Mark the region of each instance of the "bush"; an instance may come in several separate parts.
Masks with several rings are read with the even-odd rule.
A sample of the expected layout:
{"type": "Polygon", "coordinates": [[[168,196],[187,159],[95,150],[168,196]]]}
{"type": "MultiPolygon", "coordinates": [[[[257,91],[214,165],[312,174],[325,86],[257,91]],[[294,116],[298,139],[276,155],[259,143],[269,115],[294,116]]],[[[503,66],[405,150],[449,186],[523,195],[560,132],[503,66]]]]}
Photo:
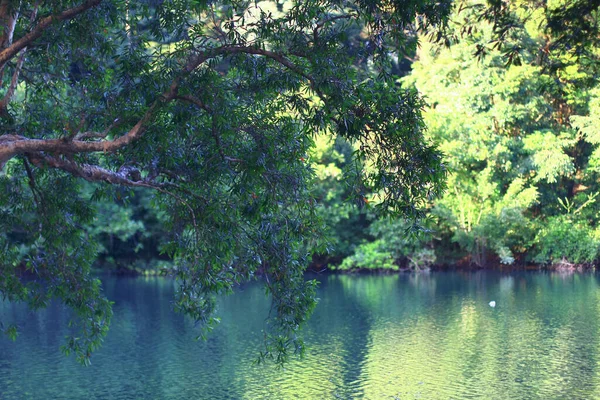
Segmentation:
{"type": "Polygon", "coordinates": [[[364,269],[371,269],[375,270],[380,269],[385,269],[398,270],[398,266],[394,264],[394,259],[391,252],[385,249],[385,244],[383,240],[377,240],[373,242],[362,244],[356,248],[354,254],[344,259],[337,269],[341,270],[364,269]]]}
{"type": "Polygon", "coordinates": [[[337,269],[341,270],[364,269],[378,270],[382,269],[397,270],[404,265],[412,269],[422,269],[430,267],[436,260],[435,252],[426,246],[431,236],[423,232],[409,232],[410,224],[403,220],[376,220],[369,228],[369,232],[376,240],[361,244],[354,249],[354,253],[344,259],[337,269]]]}
{"type": "Polygon", "coordinates": [[[540,230],[535,240],[536,246],[533,260],[537,263],[556,264],[567,262],[578,264],[590,264],[597,260],[600,244],[594,231],[589,225],[574,221],[568,214],[549,218],[545,227],[540,230]]]}

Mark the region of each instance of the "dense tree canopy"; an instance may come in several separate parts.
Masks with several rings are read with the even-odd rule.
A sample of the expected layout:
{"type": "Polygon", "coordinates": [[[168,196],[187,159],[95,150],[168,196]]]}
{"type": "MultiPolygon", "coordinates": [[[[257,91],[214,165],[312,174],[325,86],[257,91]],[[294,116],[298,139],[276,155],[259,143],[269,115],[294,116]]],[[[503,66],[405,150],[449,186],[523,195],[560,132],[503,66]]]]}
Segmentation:
{"type": "MultiPolygon", "coordinates": [[[[508,53],[491,48],[481,60],[472,59],[473,50],[493,41],[496,33],[493,22],[481,21],[473,26],[472,34],[455,41],[445,50],[424,42],[409,78],[430,103],[424,115],[431,136],[445,155],[445,163],[450,171],[448,182],[449,189],[435,205],[433,212],[438,219],[438,231],[468,254],[475,265],[484,266],[491,256],[506,264],[530,262],[556,264],[561,262],[580,264],[596,262],[599,254],[597,160],[598,142],[591,126],[597,125],[598,55],[595,35],[585,40],[579,34],[591,22],[597,27],[598,15],[582,7],[588,3],[555,2],[544,7],[526,2],[515,2],[505,8],[512,25],[511,32],[504,37],[502,44],[508,53]],[[557,29],[556,24],[573,24],[564,16],[574,12],[571,8],[580,10],[578,23],[585,25],[572,32],[565,28],[557,29]]],[[[455,20],[474,18],[473,10],[464,10],[455,20]]],[[[449,30],[459,29],[457,24],[451,24],[449,30]]]]}
{"type": "MultiPolygon", "coordinates": [[[[366,193],[376,193],[379,211],[418,216],[423,205],[441,190],[444,175],[438,153],[423,140],[419,96],[397,85],[390,74],[389,56],[413,45],[409,36],[415,29],[442,26],[450,10],[450,2],[418,1],[382,2],[375,1],[213,2],[184,0],[135,2],[110,0],[36,2],[6,0],[0,1],[0,78],[2,82],[0,149],[0,293],[10,301],[26,301],[33,309],[43,307],[55,297],[74,309],[76,330],[64,348],[86,362],[107,331],[111,315],[110,301],[102,296],[100,282],[90,275],[90,265],[98,251],[98,244],[89,240],[83,227],[94,223],[96,199],[128,197],[127,187],[153,189],[153,207],[163,210],[170,233],[162,250],[174,258],[176,267],[169,271],[180,283],[175,307],[208,328],[214,321],[214,296],[260,273],[273,300],[270,328],[263,356],[284,360],[289,348],[303,349],[295,333],[315,304],[313,283],[304,281],[303,274],[308,256],[319,247],[321,226],[315,212],[317,204],[312,188],[313,171],[307,160],[316,133],[338,136],[355,146],[345,176],[353,202],[364,206],[366,193]]],[[[14,327],[3,328],[14,335],[14,327]]]]}
{"type": "MultiPolygon", "coordinates": [[[[410,71],[401,79],[405,86],[414,86],[425,99],[424,120],[427,127],[426,136],[438,145],[448,172],[447,192],[431,203],[430,220],[425,223],[432,234],[413,237],[402,234],[407,223],[396,219],[384,220],[373,218],[360,227],[369,235],[354,235],[355,247],[349,249],[338,269],[390,269],[426,267],[432,263],[484,267],[498,264],[552,266],[571,269],[600,261],[600,235],[597,198],[598,194],[598,89],[597,4],[574,1],[536,2],[527,1],[487,2],[464,1],[454,8],[441,45],[437,37],[421,34],[418,52],[411,58],[410,71]]],[[[345,241],[346,230],[336,229],[339,241],[345,241]]]]}

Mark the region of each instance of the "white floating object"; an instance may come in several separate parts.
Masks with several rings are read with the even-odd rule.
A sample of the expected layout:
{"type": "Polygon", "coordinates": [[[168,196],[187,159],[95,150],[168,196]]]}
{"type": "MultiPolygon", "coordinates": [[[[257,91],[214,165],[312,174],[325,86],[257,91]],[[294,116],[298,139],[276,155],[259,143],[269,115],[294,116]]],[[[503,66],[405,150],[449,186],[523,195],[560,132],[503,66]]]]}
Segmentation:
{"type": "Polygon", "coordinates": [[[489,304],[490,307],[494,307],[496,306],[496,302],[494,301],[490,301],[489,304]]]}

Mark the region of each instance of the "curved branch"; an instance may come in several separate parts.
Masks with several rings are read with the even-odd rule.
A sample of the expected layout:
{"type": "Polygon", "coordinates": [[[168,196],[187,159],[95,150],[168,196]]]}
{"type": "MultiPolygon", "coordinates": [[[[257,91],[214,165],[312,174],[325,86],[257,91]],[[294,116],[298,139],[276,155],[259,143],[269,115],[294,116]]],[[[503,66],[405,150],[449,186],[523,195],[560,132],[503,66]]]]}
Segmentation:
{"type": "Polygon", "coordinates": [[[31,31],[12,43],[11,45],[1,51],[0,52],[0,66],[2,66],[9,60],[19,53],[19,52],[41,36],[54,22],[67,20],[71,19],[84,12],[100,4],[102,0],[88,0],[80,5],[66,10],[58,14],[52,15],[42,18],[39,22],[31,31]]]}
{"type": "MultiPolygon", "coordinates": [[[[326,97],[313,77],[302,69],[302,68],[295,64],[283,54],[256,47],[246,46],[225,45],[227,46],[218,47],[197,53],[189,58],[184,68],[184,73],[190,73],[206,61],[214,57],[237,54],[243,53],[248,54],[261,55],[271,59],[279,63],[308,81],[312,90],[325,102],[326,97]]],[[[293,53],[296,57],[306,58],[306,56],[298,53],[293,53]]],[[[347,16],[340,16],[340,18],[335,18],[332,20],[344,18],[347,16]]],[[[324,21],[325,24],[330,21],[324,21]]],[[[183,99],[189,101],[189,99],[183,99]]]]}
{"type": "MultiPolygon", "coordinates": [[[[204,109],[209,110],[208,106],[189,96],[178,96],[179,79],[175,79],[167,91],[159,96],[158,100],[153,103],[138,122],[125,135],[113,140],[87,141],[81,140],[93,137],[102,138],[106,133],[98,134],[88,132],[70,139],[31,139],[16,135],[0,135],[0,171],[7,161],[19,154],[41,152],[39,151],[67,154],[99,152],[112,153],[128,145],[142,136],[146,125],[152,117],[155,110],[160,103],[178,99],[191,102],[204,109]]],[[[282,54],[254,47],[242,46],[224,46],[196,54],[190,58],[184,69],[183,73],[189,73],[207,60],[220,55],[237,54],[241,53],[262,55],[276,61],[309,81],[312,87],[316,87],[314,79],[282,54]]],[[[101,0],[95,0],[83,4],[90,4],[99,2],[101,0]]]]}
{"type": "Polygon", "coordinates": [[[189,59],[184,69],[185,72],[191,72],[203,63],[208,60],[215,57],[227,55],[240,54],[244,53],[249,54],[262,55],[279,63],[313,83],[314,83],[314,79],[286,57],[282,54],[256,47],[228,45],[226,46],[218,47],[197,53],[189,59]]]}
{"type": "MultiPolygon", "coordinates": [[[[63,154],[70,154],[99,152],[112,153],[126,146],[141,137],[147,124],[153,116],[153,113],[157,106],[158,102],[154,102],[140,120],[124,135],[116,139],[108,141],[91,141],[56,139],[31,139],[18,135],[0,135],[0,169],[1,171],[6,162],[18,154],[33,153],[42,151],[63,154]]],[[[80,138],[85,139],[90,137],[90,132],[80,138]]]]}
{"type": "Polygon", "coordinates": [[[80,135],[72,135],[66,138],[52,139],[32,139],[19,135],[10,134],[0,135],[0,171],[2,170],[7,161],[19,154],[42,152],[48,152],[60,154],[90,153],[97,152],[112,153],[128,145],[142,136],[146,126],[153,116],[154,112],[160,104],[168,103],[176,97],[178,93],[178,88],[179,80],[177,77],[171,84],[168,90],[158,96],[158,98],[146,111],[137,123],[125,134],[114,140],[88,141],[84,141],[84,139],[105,137],[110,129],[118,123],[118,118],[102,133],[86,132],[80,135]]]}
{"type": "Polygon", "coordinates": [[[172,197],[187,208],[190,213],[195,232],[197,229],[197,219],[194,210],[187,201],[177,194],[166,188],[168,186],[177,186],[173,184],[166,185],[154,182],[143,180],[136,180],[140,173],[136,168],[127,166],[121,168],[116,172],[111,171],[98,166],[83,164],[80,165],[75,162],[54,157],[39,153],[34,154],[27,154],[27,157],[33,165],[39,168],[51,168],[63,170],[74,176],[80,177],[90,182],[102,182],[131,187],[141,187],[153,189],[172,197]]]}

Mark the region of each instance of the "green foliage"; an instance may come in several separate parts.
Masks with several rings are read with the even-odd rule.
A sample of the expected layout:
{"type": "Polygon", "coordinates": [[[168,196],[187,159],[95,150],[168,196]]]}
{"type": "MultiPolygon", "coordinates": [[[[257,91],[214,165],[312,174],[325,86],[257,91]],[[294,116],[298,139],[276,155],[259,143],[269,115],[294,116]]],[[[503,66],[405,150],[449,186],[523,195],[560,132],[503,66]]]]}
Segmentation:
{"type": "MultiPolygon", "coordinates": [[[[562,39],[548,34],[543,28],[555,23],[554,16],[564,2],[558,2],[543,9],[525,1],[488,8],[482,19],[477,17],[483,6],[481,2],[471,2],[456,13],[456,17],[448,28],[454,39],[446,49],[425,40],[413,66],[413,73],[403,81],[415,86],[425,97],[428,104],[423,115],[432,141],[438,144],[449,171],[448,190],[431,210],[439,222],[439,234],[456,243],[475,265],[484,266],[490,261],[490,252],[494,259],[507,264],[526,259],[525,254],[532,251],[541,237],[535,231],[560,213],[555,200],[557,195],[570,201],[598,189],[594,162],[597,146],[593,125],[597,113],[595,67],[556,44],[553,40],[563,40],[565,33],[557,33],[562,39]],[[472,58],[473,47],[486,57],[472,58]],[[466,21],[479,21],[465,27],[466,21]]],[[[586,209],[587,224],[597,224],[595,205],[586,209]]],[[[596,57],[593,52],[587,52],[586,58],[589,62],[596,57]]]]}
{"type": "Polygon", "coordinates": [[[391,252],[385,249],[385,244],[382,240],[377,240],[372,242],[366,243],[357,247],[353,255],[344,259],[338,268],[340,270],[364,269],[381,270],[389,269],[390,270],[398,270],[398,266],[397,266],[391,252]]]}
{"type": "MultiPolygon", "coordinates": [[[[449,172],[447,190],[441,198],[427,204],[436,223],[431,226],[440,240],[435,242],[435,251],[448,262],[468,256],[471,263],[482,267],[491,263],[522,264],[533,259],[541,247],[539,231],[564,211],[556,205],[556,196],[589,230],[598,224],[595,194],[598,189],[599,142],[596,132],[598,123],[597,51],[590,42],[579,42],[578,24],[586,25],[594,18],[594,14],[569,22],[569,31],[556,31],[557,15],[587,7],[579,2],[555,2],[543,8],[530,1],[488,3],[467,0],[457,7],[443,37],[423,35],[409,76],[400,79],[403,85],[412,85],[425,96],[424,121],[428,129],[427,137],[444,153],[443,161],[449,172]],[[576,40],[579,53],[564,44],[576,40]]],[[[349,213],[340,214],[338,199],[327,209],[332,215],[337,210],[343,221],[353,221],[348,227],[334,220],[333,238],[338,239],[348,231],[353,234],[341,255],[345,258],[338,269],[393,269],[406,263],[406,254],[434,251],[423,243],[411,250],[394,238],[404,237],[400,222],[386,223],[365,219],[358,225],[349,213]],[[389,226],[391,234],[383,234],[368,227],[389,226]]],[[[377,193],[368,193],[365,198],[376,199],[377,193]]],[[[322,171],[330,171],[330,166],[321,165],[322,171]]]]}
{"type": "Polygon", "coordinates": [[[376,240],[358,245],[352,255],[344,259],[337,269],[342,270],[398,270],[402,268],[408,268],[416,270],[429,268],[436,260],[435,252],[428,246],[431,239],[430,233],[425,231],[415,231],[410,229],[415,227],[409,222],[399,219],[381,219],[374,222],[369,228],[369,232],[376,240]]]}
{"type": "Polygon", "coordinates": [[[373,218],[366,213],[367,208],[364,199],[359,197],[352,203],[346,200],[352,197],[353,185],[345,184],[343,180],[344,172],[353,167],[350,162],[354,150],[350,143],[339,137],[332,139],[324,135],[318,135],[315,139],[315,146],[310,158],[315,175],[313,193],[318,204],[317,213],[323,224],[328,242],[328,249],[332,254],[333,262],[351,254],[356,244],[370,236],[368,228],[373,218]]]}
{"type": "Polygon", "coordinates": [[[18,334],[18,329],[16,325],[10,325],[5,327],[4,324],[0,324],[0,330],[6,335],[7,335],[10,340],[15,341],[16,341],[18,334]]]}
{"type": "MultiPolygon", "coordinates": [[[[65,353],[74,351],[80,361],[87,361],[90,355],[101,343],[107,332],[112,315],[111,302],[102,296],[100,281],[90,276],[90,264],[95,259],[98,249],[79,228],[83,224],[89,223],[93,214],[88,204],[77,197],[65,197],[62,193],[79,190],[76,180],[53,171],[40,171],[35,181],[24,182],[6,177],[0,177],[0,204],[9,205],[0,207],[0,231],[5,232],[0,237],[0,248],[5,249],[6,258],[2,260],[1,268],[0,291],[5,300],[26,302],[33,310],[45,307],[54,298],[59,299],[74,310],[75,317],[70,323],[79,330],[78,336],[68,337],[65,353]],[[24,277],[33,276],[38,279],[20,279],[24,277]],[[32,212],[37,208],[39,212],[32,212]]],[[[14,337],[14,330],[10,327],[8,333],[14,337]]]]}
{"type": "Polygon", "coordinates": [[[535,262],[547,264],[559,264],[563,263],[588,264],[593,263],[598,259],[600,247],[600,242],[597,234],[588,224],[577,221],[567,214],[549,218],[545,225],[538,233],[536,237],[536,245],[533,253],[535,262]]]}
{"type": "MultiPolygon", "coordinates": [[[[261,357],[283,363],[291,353],[304,351],[298,331],[315,305],[314,282],[305,282],[302,274],[314,253],[326,253],[328,236],[346,258],[342,268],[394,268],[403,262],[420,269],[434,261],[429,239],[406,237],[404,217],[414,221],[432,207],[440,238],[450,238],[480,266],[490,251],[508,264],[541,243],[540,258],[560,257],[548,252],[547,241],[564,233],[536,235],[536,227],[549,223],[550,232],[559,232],[557,196],[566,204],[584,204],[579,197],[598,192],[597,83],[597,5],[558,1],[542,8],[535,1],[468,3],[453,10],[451,1],[373,1],[233,2],[92,0],[85,2],[0,2],[0,94],[0,292],[7,300],[27,302],[34,310],[57,298],[75,310],[77,334],[68,340],[64,350],[85,364],[107,333],[112,307],[89,271],[98,257],[117,262],[138,250],[141,258],[155,258],[158,247],[173,264],[166,273],[179,283],[174,307],[199,323],[201,336],[216,323],[215,297],[232,291],[238,284],[261,276],[274,303],[261,357]],[[411,77],[398,80],[405,55],[416,56],[411,77]],[[378,221],[366,211],[400,219],[378,221]],[[356,236],[364,242],[354,250],[350,237],[356,236]],[[438,202],[447,180],[449,188],[438,202]]],[[[597,205],[591,200],[577,218],[583,226],[597,226],[597,205]]],[[[592,253],[562,252],[586,261],[592,253]]]]}
{"type": "Polygon", "coordinates": [[[377,197],[373,208],[382,214],[420,216],[428,202],[442,191],[445,175],[436,147],[424,140],[420,96],[396,83],[390,67],[404,50],[416,48],[412,29],[444,29],[452,2],[417,1],[382,3],[377,1],[233,2],[91,0],[86,2],[0,2],[0,77],[5,104],[0,103],[0,247],[0,292],[10,300],[28,302],[35,310],[56,297],[75,310],[74,324],[80,328],[63,349],[85,364],[106,333],[111,314],[110,302],[102,295],[100,283],[89,274],[92,262],[124,246],[140,251],[159,247],[174,265],[168,272],[179,284],[174,306],[207,330],[216,323],[215,296],[232,291],[238,284],[261,276],[274,303],[262,357],[284,363],[290,353],[304,350],[297,332],[315,305],[314,283],[304,281],[303,272],[314,251],[324,252],[322,219],[338,217],[321,212],[319,202],[328,202],[327,185],[338,185],[337,177],[320,188],[315,185],[315,170],[307,160],[319,135],[337,138],[345,149],[341,179],[347,186],[331,196],[363,205],[368,194],[377,197]],[[151,232],[160,239],[148,244],[148,221],[154,220],[151,232]],[[149,191],[133,197],[125,188],[149,191]],[[80,183],[85,180],[93,186],[93,195],[80,183]]]}
{"type": "Polygon", "coordinates": [[[152,206],[153,195],[150,191],[142,189],[128,190],[130,189],[106,187],[101,190],[95,189],[89,185],[85,185],[82,195],[91,200],[95,206],[96,213],[92,222],[84,227],[87,233],[99,246],[98,264],[103,266],[120,270],[133,271],[146,274],[159,272],[163,268],[168,266],[169,260],[160,255],[160,247],[165,243],[161,238],[168,237],[168,232],[163,225],[168,221],[164,212],[152,206]]]}

